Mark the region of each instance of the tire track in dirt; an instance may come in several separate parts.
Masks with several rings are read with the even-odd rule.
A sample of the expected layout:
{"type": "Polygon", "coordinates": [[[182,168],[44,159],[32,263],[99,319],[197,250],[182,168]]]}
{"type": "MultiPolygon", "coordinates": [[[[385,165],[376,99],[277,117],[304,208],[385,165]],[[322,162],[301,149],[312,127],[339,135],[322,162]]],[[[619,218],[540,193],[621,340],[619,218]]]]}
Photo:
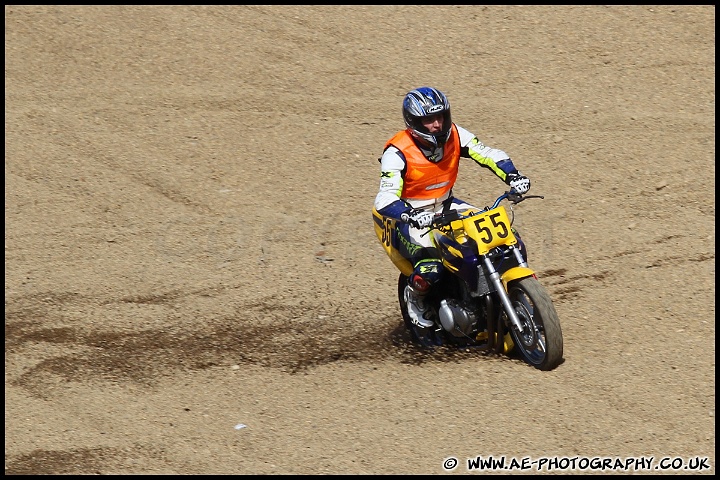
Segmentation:
{"type": "MultiPolygon", "coordinates": [[[[50,398],[49,385],[55,384],[50,378],[80,382],[96,381],[129,382],[150,386],[160,377],[171,375],[183,370],[201,370],[224,365],[257,365],[293,374],[332,362],[376,362],[381,359],[394,358],[399,362],[417,364],[429,361],[452,362],[468,356],[468,352],[451,348],[441,348],[434,352],[424,351],[411,344],[399,314],[390,314],[354,326],[352,317],[338,315],[330,322],[323,322],[325,310],[321,306],[304,310],[298,319],[297,307],[265,302],[243,307],[244,317],[265,317],[261,324],[240,321],[236,316],[217,318],[192,330],[166,328],[124,333],[103,331],[69,326],[56,327],[44,305],[30,305],[6,315],[6,357],[21,356],[27,350],[43,344],[62,347],[69,355],[50,355],[11,379],[12,384],[23,388],[40,398],[50,398]]],[[[150,296],[132,297],[139,303],[152,303],[176,297],[178,293],[150,296]]],[[[53,298],[54,305],[66,298],[78,303],[75,296],[53,298]]]]}

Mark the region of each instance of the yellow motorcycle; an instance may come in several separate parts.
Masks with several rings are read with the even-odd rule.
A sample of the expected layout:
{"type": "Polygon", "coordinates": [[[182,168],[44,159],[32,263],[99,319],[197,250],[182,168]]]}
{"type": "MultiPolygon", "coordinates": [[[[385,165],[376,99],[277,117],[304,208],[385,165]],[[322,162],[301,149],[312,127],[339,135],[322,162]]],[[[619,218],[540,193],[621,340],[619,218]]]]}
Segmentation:
{"type": "Polygon", "coordinates": [[[534,271],[528,267],[525,246],[519,234],[512,226],[514,219],[513,206],[529,198],[545,198],[537,195],[520,195],[511,190],[500,195],[491,206],[480,209],[453,210],[447,209],[436,215],[428,231],[445,268],[440,282],[434,286],[425,301],[433,310],[436,326],[428,329],[415,326],[408,315],[403,293],[413,269],[411,263],[400,253],[401,245],[408,245],[396,220],[383,216],[373,209],[375,231],[386,253],[400,272],[398,280],[398,299],[404,322],[414,342],[427,346],[452,345],[475,348],[506,355],[519,354],[525,362],[540,370],[552,370],[563,361],[563,339],[559,318],[551,298],[539,281],[534,271]],[[510,201],[513,218],[509,218],[507,211],[500,203],[504,200],[510,201]]]}

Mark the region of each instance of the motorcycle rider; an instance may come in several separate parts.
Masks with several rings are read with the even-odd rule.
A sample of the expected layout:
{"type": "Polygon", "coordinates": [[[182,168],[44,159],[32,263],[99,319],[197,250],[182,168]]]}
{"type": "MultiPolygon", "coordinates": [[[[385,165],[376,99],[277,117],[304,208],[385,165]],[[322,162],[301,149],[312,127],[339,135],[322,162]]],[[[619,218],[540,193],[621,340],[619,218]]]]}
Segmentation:
{"type": "Polygon", "coordinates": [[[406,128],[398,132],[386,142],[382,156],[378,159],[381,164],[380,187],[373,205],[380,215],[398,220],[399,232],[409,244],[404,244],[401,253],[414,266],[404,293],[408,314],[414,324],[422,329],[431,328],[435,323],[424,300],[434,284],[438,282],[443,268],[438,254],[432,244],[429,235],[420,236],[427,231],[435,214],[445,209],[465,209],[474,207],[453,196],[452,190],[457,178],[460,157],[470,158],[480,165],[487,168],[518,193],[523,194],[530,189],[530,180],[518,171],[507,153],[485,145],[471,132],[452,122],[450,104],[444,93],[432,87],[425,86],[408,91],[403,100],[402,111],[406,128]]]}

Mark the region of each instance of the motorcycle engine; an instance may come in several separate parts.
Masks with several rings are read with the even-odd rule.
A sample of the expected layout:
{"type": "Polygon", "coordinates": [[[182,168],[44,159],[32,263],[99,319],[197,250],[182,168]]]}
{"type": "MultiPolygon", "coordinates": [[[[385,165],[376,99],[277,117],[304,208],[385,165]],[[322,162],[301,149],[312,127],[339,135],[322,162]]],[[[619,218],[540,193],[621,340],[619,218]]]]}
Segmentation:
{"type": "Polygon", "coordinates": [[[443,299],[440,303],[440,307],[438,312],[441,323],[444,329],[449,333],[458,337],[463,337],[469,335],[472,331],[476,323],[477,318],[473,310],[463,307],[456,299],[443,299]]]}

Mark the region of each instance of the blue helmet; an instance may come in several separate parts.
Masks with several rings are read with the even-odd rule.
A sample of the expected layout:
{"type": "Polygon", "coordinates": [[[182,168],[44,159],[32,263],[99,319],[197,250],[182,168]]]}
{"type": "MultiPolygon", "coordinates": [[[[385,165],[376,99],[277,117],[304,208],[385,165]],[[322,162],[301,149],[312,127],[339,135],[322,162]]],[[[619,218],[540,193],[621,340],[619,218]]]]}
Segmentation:
{"type": "Polygon", "coordinates": [[[407,93],[403,101],[403,115],[406,127],[410,130],[413,135],[424,140],[433,146],[438,147],[444,145],[450,136],[452,122],[451,118],[450,103],[444,94],[435,88],[429,87],[420,87],[407,93]],[[443,128],[440,133],[432,134],[423,126],[421,118],[441,113],[443,117],[443,128]]]}

